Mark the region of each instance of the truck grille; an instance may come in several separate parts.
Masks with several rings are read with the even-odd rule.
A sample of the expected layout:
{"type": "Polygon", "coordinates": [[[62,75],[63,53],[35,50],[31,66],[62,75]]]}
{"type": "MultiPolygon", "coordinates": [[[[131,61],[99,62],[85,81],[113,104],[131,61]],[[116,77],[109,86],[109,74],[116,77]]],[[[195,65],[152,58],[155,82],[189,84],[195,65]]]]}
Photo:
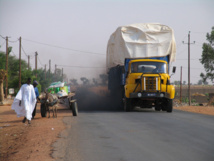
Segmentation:
{"type": "Polygon", "coordinates": [[[160,89],[160,87],[159,83],[160,85],[158,77],[143,77],[142,80],[142,90],[152,92],[159,91],[160,89]]]}

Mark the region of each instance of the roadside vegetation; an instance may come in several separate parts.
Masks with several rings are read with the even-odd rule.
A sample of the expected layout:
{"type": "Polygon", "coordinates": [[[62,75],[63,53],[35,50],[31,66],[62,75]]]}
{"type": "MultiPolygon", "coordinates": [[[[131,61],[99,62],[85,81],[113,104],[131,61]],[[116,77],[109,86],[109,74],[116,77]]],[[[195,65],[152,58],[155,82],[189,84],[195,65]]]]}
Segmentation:
{"type": "MultiPolygon", "coordinates": [[[[21,84],[22,84],[26,83],[27,78],[31,76],[32,80],[37,80],[39,83],[38,87],[39,91],[40,92],[44,90],[46,88],[54,81],[62,81],[62,73],[60,69],[57,70],[56,75],[55,74],[48,71],[47,72],[43,69],[42,68],[35,70],[33,70],[30,66],[28,69],[28,65],[26,61],[25,60],[21,60],[21,84]],[[37,73],[37,77],[35,76],[37,73]]],[[[14,88],[15,94],[18,92],[19,88],[19,59],[9,53],[8,60],[8,71],[7,75],[8,79],[8,88],[14,88]]],[[[5,70],[6,62],[6,56],[5,52],[1,52],[0,50],[0,69],[5,70]]],[[[4,92],[5,90],[5,81],[4,83],[4,92]]]]}

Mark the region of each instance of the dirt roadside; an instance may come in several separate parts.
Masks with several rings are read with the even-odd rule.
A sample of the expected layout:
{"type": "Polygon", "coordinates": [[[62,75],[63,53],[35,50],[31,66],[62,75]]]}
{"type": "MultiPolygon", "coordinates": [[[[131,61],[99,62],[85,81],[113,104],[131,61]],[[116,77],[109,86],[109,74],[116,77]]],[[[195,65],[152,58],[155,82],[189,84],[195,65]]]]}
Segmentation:
{"type": "MultiPolygon", "coordinates": [[[[37,113],[35,118],[30,125],[21,123],[23,118],[17,118],[15,112],[12,110],[10,105],[4,106],[0,106],[0,161],[39,161],[37,160],[45,161],[51,161],[55,160],[50,156],[53,150],[52,145],[59,137],[61,132],[65,129],[65,125],[63,123],[63,117],[71,117],[76,118],[72,116],[72,112],[66,107],[62,105],[61,106],[58,111],[58,118],[42,118],[40,112],[40,106],[38,103],[37,109],[37,113]]],[[[211,115],[214,115],[214,106],[178,106],[173,108],[175,109],[211,115]]]]}
{"type": "Polygon", "coordinates": [[[58,108],[58,117],[56,118],[50,117],[52,118],[42,118],[40,112],[40,103],[37,106],[37,113],[34,119],[31,122],[31,126],[26,123],[22,123],[22,118],[17,118],[15,112],[11,109],[11,105],[4,106],[0,106],[0,160],[3,161],[39,161],[37,160],[44,161],[50,161],[55,160],[51,156],[53,149],[51,145],[56,141],[59,137],[60,132],[64,130],[65,126],[63,123],[63,117],[73,117],[71,110],[66,107],[62,105],[58,108]]]}
{"type": "Polygon", "coordinates": [[[209,115],[213,115],[214,117],[214,106],[180,106],[178,107],[173,107],[174,109],[190,112],[204,114],[209,115]]]}

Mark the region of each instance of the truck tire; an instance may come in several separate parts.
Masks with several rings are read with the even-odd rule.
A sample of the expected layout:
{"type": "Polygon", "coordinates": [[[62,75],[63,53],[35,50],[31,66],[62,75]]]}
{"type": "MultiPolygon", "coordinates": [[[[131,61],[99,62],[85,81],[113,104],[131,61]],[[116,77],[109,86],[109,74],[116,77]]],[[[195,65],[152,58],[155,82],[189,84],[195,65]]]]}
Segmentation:
{"type": "Polygon", "coordinates": [[[46,108],[46,106],[43,102],[40,107],[41,115],[42,117],[46,117],[47,113],[46,108]]]}
{"type": "Polygon", "coordinates": [[[169,113],[171,113],[173,109],[173,99],[168,99],[167,102],[167,107],[166,105],[167,109],[166,111],[169,113]]]}
{"type": "Polygon", "coordinates": [[[157,100],[155,103],[155,111],[160,111],[161,110],[161,106],[159,102],[157,100]]]}
{"type": "Polygon", "coordinates": [[[131,99],[127,98],[125,98],[124,107],[124,111],[129,112],[132,110],[131,99]]]}
{"type": "Polygon", "coordinates": [[[77,116],[78,114],[78,109],[77,102],[73,102],[71,106],[71,111],[72,109],[73,116],[77,116]]]}
{"type": "Polygon", "coordinates": [[[155,105],[155,111],[160,111],[161,109],[160,105],[155,105]]]}

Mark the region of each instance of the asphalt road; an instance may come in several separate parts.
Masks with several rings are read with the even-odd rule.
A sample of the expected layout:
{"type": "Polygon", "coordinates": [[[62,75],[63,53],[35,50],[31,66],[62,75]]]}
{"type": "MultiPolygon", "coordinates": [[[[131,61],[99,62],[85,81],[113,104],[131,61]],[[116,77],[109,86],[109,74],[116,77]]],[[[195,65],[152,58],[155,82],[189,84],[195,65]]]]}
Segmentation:
{"type": "Polygon", "coordinates": [[[52,156],[56,158],[56,160],[71,161],[214,161],[214,117],[206,115],[184,112],[175,110],[171,113],[161,112],[156,112],[152,110],[145,110],[141,111],[128,113],[124,112],[81,112],[78,117],[70,117],[64,118],[64,122],[68,125],[68,129],[63,132],[60,137],[61,137],[54,145],[54,152],[52,156]]]}

